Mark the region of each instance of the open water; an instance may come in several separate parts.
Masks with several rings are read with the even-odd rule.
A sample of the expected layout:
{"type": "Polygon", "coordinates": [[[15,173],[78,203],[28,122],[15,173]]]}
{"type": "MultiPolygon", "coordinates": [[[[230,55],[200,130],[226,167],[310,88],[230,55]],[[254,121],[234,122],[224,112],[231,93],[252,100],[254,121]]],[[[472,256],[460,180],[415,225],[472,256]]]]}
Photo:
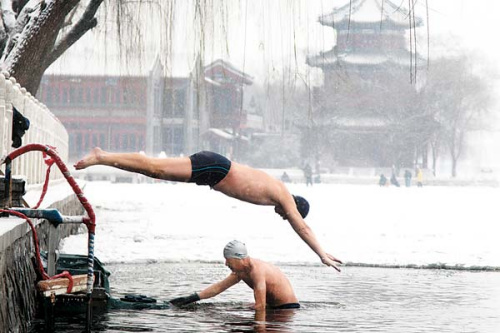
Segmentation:
{"type": "MultiPolygon", "coordinates": [[[[112,296],[118,298],[128,293],[145,294],[161,301],[198,291],[230,273],[223,263],[222,249],[229,240],[238,239],[246,242],[250,255],[276,264],[289,278],[303,307],[297,310],[268,311],[265,320],[257,320],[250,306],[253,301],[252,290],[242,283],[214,298],[190,307],[155,310],[112,310],[94,317],[93,330],[101,332],[415,332],[463,332],[500,333],[500,246],[498,240],[498,203],[500,189],[472,187],[379,188],[375,186],[317,185],[308,188],[300,184],[290,184],[290,191],[308,198],[311,203],[311,212],[307,220],[325,249],[348,264],[339,272],[321,265],[315,255],[270,207],[260,207],[228,198],[216,192],[190,184],[114,184],[98,182],[88,184],[85,192],[97,211],[96,254],[111,272],[112,296]],[[454,269],[432,269],[439,266],[454,269]]],[[[63,253],[86,253],[86,235],[67,237],[62,248],[63,253]]],[[[55,325],[58,332],[81,332],[84,326],[83,318],[60,318],[55,325]]],[[[33,331],[42,331],[43,323],[38,322],[33,325],[33,331]]]]}

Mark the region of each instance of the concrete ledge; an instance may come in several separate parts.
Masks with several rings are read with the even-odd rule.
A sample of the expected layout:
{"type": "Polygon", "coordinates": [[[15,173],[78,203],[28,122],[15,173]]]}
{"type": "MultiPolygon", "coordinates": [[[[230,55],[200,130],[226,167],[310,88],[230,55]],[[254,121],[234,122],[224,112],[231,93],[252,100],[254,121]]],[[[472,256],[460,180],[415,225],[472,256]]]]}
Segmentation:
{"type": "MultiPolygon", "coordinates": [[[[0,218],[0,255],[2,255],[5,250],[21,238],[25,237],[27,233],[31,230],[28,224],[23,219],[15,217],[10,217],[6,218],[0,218]]],[[[32,219],[33,225],[38,226],[43,221],[32,219]]]]}

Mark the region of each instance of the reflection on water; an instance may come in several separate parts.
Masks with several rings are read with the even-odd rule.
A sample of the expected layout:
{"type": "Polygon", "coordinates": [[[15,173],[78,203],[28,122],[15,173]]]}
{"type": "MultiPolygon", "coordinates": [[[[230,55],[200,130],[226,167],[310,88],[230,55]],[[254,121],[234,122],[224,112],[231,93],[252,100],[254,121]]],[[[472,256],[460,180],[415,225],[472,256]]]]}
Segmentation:
{"type": "MultiPolygon", "coordinates": [[[[338,274],[324,266],[280,266],[290,279],[303,308],[294,310],[266,310],[264,321],[250,306],[253,302],[253,293],[243,282],[216,297],[184,308],[174,308],[159,310],[112,310],[94,316],[93,330],[97,332],[404,332],[412,333],[419,332],[465,332],[492,333],[500,331],[500,316],[498,312],[500,301],[500,274],[496,272],[481,272],[345,267],[342,273],[338,274]]],[[[115,264],[106,266],[111,272],[112,297],[118,298],[127,293],[145,294],[161,301],[203,289],[208,285],[225,277],[230,271],[221,263],[161,263],[115,264]]],[[[84,328],[84,317],[58,318],[56,324],[56,332],[81,332],[84,328]]],[[[33,332],[43,332],[43,323],[38,322],[33,325],[33,332]]]]}

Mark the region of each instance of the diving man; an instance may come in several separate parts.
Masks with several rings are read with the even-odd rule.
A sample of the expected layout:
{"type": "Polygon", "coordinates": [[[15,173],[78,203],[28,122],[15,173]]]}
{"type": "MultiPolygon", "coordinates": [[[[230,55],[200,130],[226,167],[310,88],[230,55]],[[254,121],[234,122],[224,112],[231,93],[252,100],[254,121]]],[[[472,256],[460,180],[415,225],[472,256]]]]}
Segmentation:
{"type": "Polygon", "coordinates": [[[318,256],[324,265],[330,266],[340,271],[338,265],[342,263],[339,259],[325,252],[317,240],[313,232],[304,220],[309,210],[309,202],[300,196],[292,196],[281,181],[272,177],[264,172],[229,160],[223,156],[213,152],[205,151],[199,152],[188,157],[164,158],[152,158],[139,153],[109,153],[97,147],[74,165],[76,169],[83,169],[95,165],[103,165],[115,167],[123,170],[140,173],[150,177],[164,180],[184,182],[192,182],[198,185],[206,185],[231,197],[258,205],[269,205],[275,207],[275,212],[288,221],[293,229],[302,239],[318,256]]]}

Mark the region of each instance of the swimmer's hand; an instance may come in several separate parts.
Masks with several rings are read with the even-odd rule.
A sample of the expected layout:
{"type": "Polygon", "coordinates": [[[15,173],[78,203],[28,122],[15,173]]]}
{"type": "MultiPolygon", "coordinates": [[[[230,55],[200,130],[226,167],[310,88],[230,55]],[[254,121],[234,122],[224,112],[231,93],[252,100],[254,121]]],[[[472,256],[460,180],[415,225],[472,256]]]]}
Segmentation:
{"type": "Polygon", "coordinates": [[[339,267],[338,268],[339,264],[342,264],[342,261],[327,253],[326,252],[326,256],[321,258],[322,263],[335,269],[339,272],[341,271],[339,267]]]}
{"type": "Polygon", "coordinates": [[[200,296],[196,292],[188,296],[180,297],[172,299],[169,301],[172,305],[176,306],[180,306],[189,304],[200,300],[200,296]]]}

